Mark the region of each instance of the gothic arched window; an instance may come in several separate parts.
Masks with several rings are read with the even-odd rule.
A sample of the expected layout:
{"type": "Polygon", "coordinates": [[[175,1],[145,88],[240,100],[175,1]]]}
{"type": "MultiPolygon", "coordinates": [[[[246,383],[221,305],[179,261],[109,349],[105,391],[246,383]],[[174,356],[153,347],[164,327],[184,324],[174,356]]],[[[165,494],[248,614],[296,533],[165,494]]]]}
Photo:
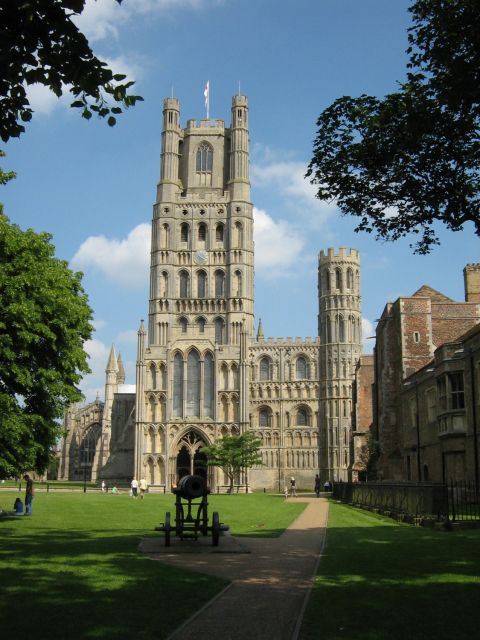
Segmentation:
{"type": "Polygon", "coordinates": [[[296,379],[306,379],[307,377],[307,363],[304,357],[302,356],[296,359],[296,379]]]}
{"type": "Polygon", "coordinates": [[[345,342],[345,321],[343,317],[344,316],[339,316],[338,329],[339,329],[338,334],[338,338],[339,342],[345,342]]]}
{"type": "Polygon", "coordinates": [[[169,225],[166,223],[162,225],[161,234],[161,246],[164,248],[168,248],[169,244],[169,225]]]}
{"type": "Polygon", "coordinates": [[[206,322],[205,318],[201,317],[197,319],[196,323],[198,327],[200,333],[204,333],[205,329],[206,322]]]}
{"type": "Polygon", "coordinates": [[[224,344],[225,340],[225,323],[223,319],[218,317],[215,321],[215,342],[218,344],[224,344]]]}
{"type": "Polygon", "coordinates": [[[180,241],[183,242],[188,242],[189,238],[189,227],[188,223],[185,222],[181,224],[180,231],[180,241]]]}
{"type": "Polygon", "coordinates": [[[182,270],[179,275],[180,291],[179,298],[188,298],[190,294],[190,278],[188,272],[182,270]]]}
{"type": "Polygon", "coordinates": [[[307,426],[308,424],[308,414],[306,409],[305,408],[301,408],[297,410],[297,415],[296,424],[299,426],[307,426]]]}
{"type": "Polygon", "coordinates": [[[269,413],[268,409],[262,408],[264,409],[260,409],[259,414],[259,426],[262,427],[268,427],[269,425],[269,413]]]}
{"type": "Polygon", "coordinates": [[[224,225],[221,223],[219,223],[216,228],[216,241],[219,242],[223,242],[224,240],[224,225]]]}
{"type": "Polygon", "coordinates": [[[243,241],[243,228],[241,223],[242,222],[236,221],[234,227],[234,248],[238,248],[242,247],[243,241]]]}
{"type": "Polygon", "coordinates": [[[198,353],[193,349],[189,354],[187,360],[187,377],[186,400],[186,413],[187,417],[200,417],[200,363],[198,353]]]}
{"type": "Polygon", "coordinates": [[[161,275],[160,282],[160,298],[164,298],[168,296],[168,272],[164,271],[163,271],[161,275]]]}
{"type": "Polygon", "coordinates": [[[211,353],[207,352],[204,359],[204,373],[203,390],[204,388],[203,401],[204,406],[203,408],[204,416],[213,418],[214,404],[214,399],[215,395],[214,390],[214,361],[211,353]]]}
{"type": "Polygon", "coordinates": [[[353,272],[351,268],[348,268],[347,271],[347,288],[351,290],[355,287],[354,286],[353,272]]]}
{"type": "Polygon", "coordinates": [[[338,290],[342,290],[342,276],[341,271],[338,267],[335,271],[335,277],[336,289],[338,290]]]}
{"type": "Polygon", "coordinates": [[[202,270],[197,273],[197,297],[200,298],[205,298],[206,296],[206,285],[207,277],[206,272],[202,270]]]}
{"type": "Polygon", "coordinates": [[[225,293],[225,274],[222,270],[215,271],[215,297],[219,298],[224,297],[225,293]]]}
{"type": "Polygon", "coordinates": [[[176,417],[183,417],[183,374],[184,364],[182,355],[178,352],[174,358],[174,374],[173,397],[173,415],[176,417]]]}
{"type": "Polygon", "coordinates": [[[328,269],[325,269],[323,272],[323,280],[325,291],[328,292],[330,291],[330,275],[328,269]]]}
{"type": "Polygon", "coordinates": [[[233,295],[238,296],[242,296],[242,274],[238,269],[234,274],[234,288],[233,295]]]}
{"type": "Polygon", "coordinates": [[[260,376],[260,380],[269,380],[271,379],[270,370],[271,366],[271,362],[269,358],[267,357],[263,357],[260,361],[259,370],[260,376]]]}
{"type": "Polygon", "coordinates": [[[186,333],[187,331],[188,321],[185,317],[181,317],[179,321],[179,325],[182,333],[186,333]]]}
{"type": "Polygon", "coordinates": [[[212,172],[213,162],[213,151],[211,146],[207,142],[202,142],[197,150],[196,159],[196,172],[212,172]]]}
{"type": "Polygon", "coordinates": [[[207,228],[205,224],[201,223],[198,228],[198,238],[199,242],[205,242],[207,233],[207,228]]]}

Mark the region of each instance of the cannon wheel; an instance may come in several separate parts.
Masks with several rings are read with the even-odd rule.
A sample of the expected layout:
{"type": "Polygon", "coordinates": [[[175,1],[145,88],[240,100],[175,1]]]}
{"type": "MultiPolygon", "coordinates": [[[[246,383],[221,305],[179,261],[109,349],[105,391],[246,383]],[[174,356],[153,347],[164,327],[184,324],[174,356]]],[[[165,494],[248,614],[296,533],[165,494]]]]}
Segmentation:
{"type": "Polygon", "coordinates": [[[218,512],[213,512],[212,525],[212,545],[214,546],[218,546],[219,542],[220,530],[220,523],[219,516],[218,512]]]}
{"type": "Polygon", "coordinates": [[[170,546],[171,528],[171,516],[170,512],[166,512],[165,517],[164,529],[165,535],[165,546],[168,547],[170,546]]]}

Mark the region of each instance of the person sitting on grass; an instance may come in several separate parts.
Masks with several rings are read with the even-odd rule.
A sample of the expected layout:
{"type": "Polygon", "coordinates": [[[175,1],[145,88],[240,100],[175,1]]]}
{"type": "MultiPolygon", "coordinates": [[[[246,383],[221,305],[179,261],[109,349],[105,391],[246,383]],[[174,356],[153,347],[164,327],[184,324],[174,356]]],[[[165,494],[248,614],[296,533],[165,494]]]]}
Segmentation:
{"type": "Polygon", "coordinates": [[[116,486],[113,486],[111,490],[112,495],[113,494],[117,494],[118,492],[118,490],[116,486]]]}
{"type": "Polygon", "coordinates": [[[22,515],[23,513],[23,504],[20,498],[18,497],[17,497],[14,503],[13,509],[14,508],[15,515],[22,515]]]}

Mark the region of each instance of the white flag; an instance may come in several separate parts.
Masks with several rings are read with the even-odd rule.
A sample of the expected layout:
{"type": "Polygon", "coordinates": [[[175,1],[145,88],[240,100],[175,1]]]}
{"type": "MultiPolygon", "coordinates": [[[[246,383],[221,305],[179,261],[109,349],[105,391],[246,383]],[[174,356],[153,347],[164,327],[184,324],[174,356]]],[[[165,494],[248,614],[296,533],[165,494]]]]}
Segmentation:
{"type": "Polygon", "coordinates": [[[206,108],[207,108],[209,100],[209,81],[207,81],[207,82],[204,89],[205,107],[206,108]]]}
{"type": "Polygon", "coordinates": [[[205,106],[207,115],[207,119],[209,119],[209,81],[207,81],[204,90],[205,106]]]}

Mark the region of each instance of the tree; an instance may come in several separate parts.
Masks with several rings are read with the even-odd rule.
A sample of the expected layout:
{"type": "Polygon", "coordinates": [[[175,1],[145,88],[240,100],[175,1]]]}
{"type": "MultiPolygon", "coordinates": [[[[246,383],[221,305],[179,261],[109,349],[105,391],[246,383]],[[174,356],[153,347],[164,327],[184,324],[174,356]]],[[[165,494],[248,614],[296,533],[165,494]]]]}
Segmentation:
{"type": "Polygon", "coordinates": [[[262,461],[259,451],[261,444],[261,440],[255,436],[253,432],[248,431],[238,436],[224,436],[223,439],[208,447],[201,448],[202,453],[206,454],[208,458],[208,465],[220,467],[224,470],[229,480],[230,488],[230,493],[232,493],[235,479],[238,478],[242,469],[250,468],[255,465],[261,465],[262,461]]]}
{"type": "Polygon", "coordinates": [[[359,475],[362,480],[372,480],[376,479],[377,475],[376,465],[380,454],[380,446],[378,441],[374,437],[372,432],[369,432],[365,443],[361,448],[358,461],[363,468],[359,475]]]}
{"type": "Polygon", "coordinates": [[[54,257],[54,248],[47,233],[39,234],[30,229],[26,231],[9,222],[0,206],[0,478],[20,474],[26,470],[44,471],[50,464],[57,439],[63,432],[58,422],[68,405],[81,399],[81,393],[77,386],[83,373],[89,372],[86,353],[83,348],[84,342],[91,337],[93,328],[91,324],[92,313],[81,285],[81,274],[72,272],[66,263],[54,257]]]}
{"type": "Polygon", "coordinates": [[[409,30],[408,67],[407,80],[398,91],[381,99],[365,95],[355,98],[347,96],[338,99],[322,112],[317,122],[318,130],[307,175],[318,188],[317,197],[322,200],[336,201],[342,213],[361,219],[355,231],[375,232],[380,239],[396,240],[410,233],[422,235],[413,246],[416,253],[426,254],[439,242],[434,224],[441,222],[451,231],[461,231],[467,222],[473,223],[476,235],[480,235],[480,3],[476,0],[416,0],[409,9],[413,18],[413,25],[409,30]]]}
{"type": "MultiPolygon", "coordinates": [[[[24,123],[30,121],[33,113],[27,95],[26,86],[38,83],[43,84],[59,97],[67,90],[76,98],[70,106],[80,109],[83,117],[89,120],[94,112],[111,126],[116,124],[116,115],[143,98],[128,92],[133,82],[123,82],[127,77],[122,74],[114,74],[107,64],[95,56],[86,38],[72,21],[72,17],[81,14],[87,0],[23,0],[19,2],[8,0],[0,0],[0,59],[1,63],[0,86],[0,136],[4,142],[25,132],[24,123]],[[116,106],[108,104],[112,99],[116,106]]],[[[115,0],[120,4],[123,0],[115,0]]]]}

